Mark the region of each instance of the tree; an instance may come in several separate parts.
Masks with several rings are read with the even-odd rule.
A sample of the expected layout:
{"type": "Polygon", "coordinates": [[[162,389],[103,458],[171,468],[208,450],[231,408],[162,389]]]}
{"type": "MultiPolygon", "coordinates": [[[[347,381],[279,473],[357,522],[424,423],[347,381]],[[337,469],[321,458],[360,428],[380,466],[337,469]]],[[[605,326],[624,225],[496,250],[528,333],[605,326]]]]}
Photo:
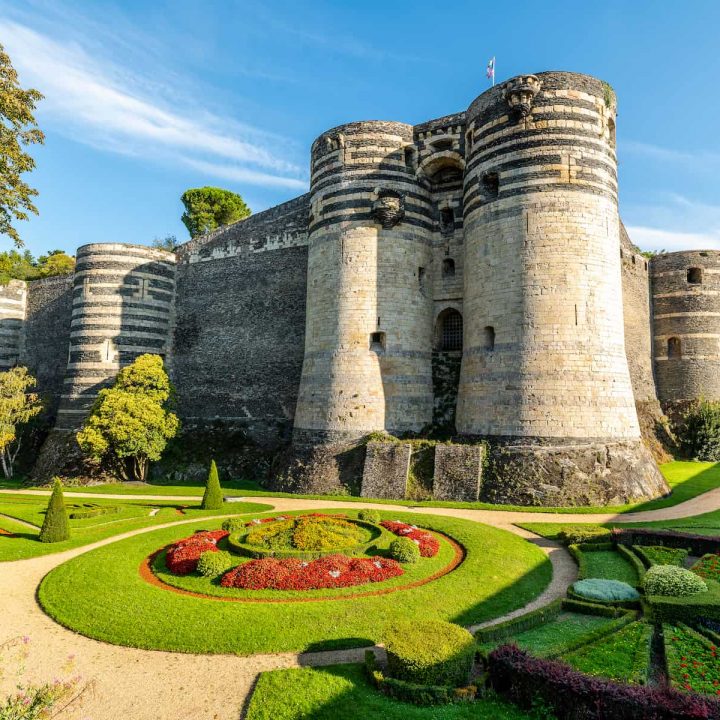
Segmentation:
{"type": "Polygon", "coordinates": [[[37,394],[28,391],[36,385],[36,380],[25,367],[16,367],[4,372],[0,372],[0,460],[5,478],[13,477],[13,466],[20,448],[22,433],[20,427],[28,422],[42,410],[42,404],[37,394]]]}
{"type": "Polygon", "coordinates": [[[140,356],[130,365],[120,371],[113,386],[100,391],[98,397],[84,426],[77,434],[78,443],[85,453],[105,466],[121,481],[145,481],[150,462],[159,460],[169,439],[175,436],[179,428],[179,419],[167,408],[174,392],[163,366],[162,358],[156,355],[145,354],[140,356]]]}
{"type": "Polygon", "coordinates": [[[167,235],[162,238],[155,237],[152,242],[152,247],[155,248],[165,250],[169,252],[173,252],[177,249],[178,245],[177,239],[175,235],[167,235]]]}
{"type": "Polygon", "coordinates": [[[233,223],[249,216],[251,212],[241,196],[231,191],[213,187],[206,187],[190,189],[183,193],[181,199],[185,207],[185,211],[182,216],[182,220],[193,238],[221,226],[233,223]]]}
{"type": "Polygon", "coordinates": [[[60,275],[70,274],[74,271],[75,259],[60,250],[54,250],[36,260],[28,250],[21,253],[15,250],[0,252],[0,284],[6,284],[10,279],[29,280],[60,275]]]}
{"type": "Polygon", "coordinates": [[[36,264],[37,272],[37,277],[43,278],[48,277],[71,274],[75,268],[75,258],[68,255],[62,250],[52,250],[47,255],[39,257],[36,264]]]}
{"type": "Polygon", "coordinates": [[[61,542],[70,538],[70,532],[69,523],[62,490],[62,485],[59,479],[55,477],[54,487],[47,508],[43,524],[39,534],[39,541],[47,543],[61,542]]]}
{"type": "Polygon", "coordinates": [[[21,175],[32,170],[35,166],[35,161],[22,147],[44,142],[44,136],[38,127],[33,114],[37,103],[43,97],[40,92],[34,89],[25,90],[20,87],[17,73],[2,45],[0,46],[0,233],[8,235],[17,247],[22,247],[23,241],[12,224],[14,220],[27,220],[30,213],[38,214],[38,210],[31,199],[39,193],[21,179],[21,175]]]}
{"type": "Polygon", "coordinates": [[[222,508],[223,504],[223,495],[219,480],[218,470],[215,461],[212,460],[208,477],[201,505],[201,509],[212,510],[217,510],[222,508]]]}

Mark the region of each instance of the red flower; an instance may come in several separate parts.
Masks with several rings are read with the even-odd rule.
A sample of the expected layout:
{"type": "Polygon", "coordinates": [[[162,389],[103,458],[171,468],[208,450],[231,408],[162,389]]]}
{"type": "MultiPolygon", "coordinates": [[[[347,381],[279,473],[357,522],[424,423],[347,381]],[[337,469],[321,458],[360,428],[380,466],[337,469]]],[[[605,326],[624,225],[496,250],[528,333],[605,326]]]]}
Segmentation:
{"type": "Polygon", "coordinates": [[[380,524],[392,533],[401,537],[406,537],[414,541],[419,547],[421,557],[434,557],[439,551],[439,542],[435,536],[428,532],[399,521],[384,521],[380,524]]]}
{"type": "Polygon", "coordinates": [[[228,531],[219,530],[215,531],[201,531],[172,545],[166,552],[165,564],[169,571],[177,575],[186,575],[196,570],[198,561],[202,553],[208,551],[217,551],[217,542],[228,535],[228,531]]]}

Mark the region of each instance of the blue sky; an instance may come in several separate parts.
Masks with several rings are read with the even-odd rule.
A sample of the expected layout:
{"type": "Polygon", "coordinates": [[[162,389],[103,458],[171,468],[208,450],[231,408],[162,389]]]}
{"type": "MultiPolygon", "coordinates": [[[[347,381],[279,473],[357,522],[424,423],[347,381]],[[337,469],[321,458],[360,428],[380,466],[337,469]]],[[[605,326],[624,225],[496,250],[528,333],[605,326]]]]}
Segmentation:
{"type": "MultiPolygon", "coordinates": [[[[351,2],[231,2],[227,0],[84,0],[0,0],[0,40],[12,57],[24,85],[38,88],[47,96],[36,113],[47,143],[33,151],[39,167],[28,178],[40,191],[39,216],[19,225],[27,247],[35,254],[57,247],[70,252],[88,241],[146,243],[170,233],[187,240],[179,197],[186,188],[210,184],[239,191],[256,212],[307,190],[309,144],[325,129],[355,119],[389,119],[415,123],[461,110],[488,86],[484,71],[488,58],[496,55],[498,82],[520,73],[562,69],[594,74],[611,83],[619,97],[618,138],[622,215],[636,243],[647,249],[720,248],[719,50],[720,4],[716,0],[670,1],[540,2],[351,2]]],[[[10,247],[9,238],[0,235],[0,250],[10,247]]]]}

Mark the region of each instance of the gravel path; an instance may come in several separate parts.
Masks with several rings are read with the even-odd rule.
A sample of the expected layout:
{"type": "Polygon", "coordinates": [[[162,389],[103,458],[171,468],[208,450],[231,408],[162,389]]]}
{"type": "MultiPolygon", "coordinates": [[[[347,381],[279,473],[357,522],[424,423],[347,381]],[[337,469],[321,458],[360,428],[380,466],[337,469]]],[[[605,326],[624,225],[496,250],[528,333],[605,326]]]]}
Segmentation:
{"type": "MultiPolygon", "coordinates": [[[[61,627],[44,614],[35,600],[35,591],[43,576],[60,564],[89,550],[138,534],[195,521],[189,520],[136,530],[65,552],[21,561],[0,563],[0,642],[27,634],[31,639],[27,665],[34,680],[48,680],[59,674],[69,655],[75,655],[75,667],[84,678],[93,680],[94,687],[79,710],[74,710],[63,717],[99,720],[237,720],[243,704],[259,673],[270,669],[322,665],[362,660],[364,649],[300,654],[289,653],[243,657],[224,655],[205,656],[134,649],[110,645],[81,636],[61,627]]],[[[510,618],[563,596],[567,587],[576,578],[576,567],[567,552],[555,543],[538,537],[513,525],[517,522],[543,521],[564,523],[677,519],[720,508],[720,488],[680,505],[651,512],[618,515],[608,514],[546,514],[441,508],[412,508],[412,512],[451,516],[486,523],[515,533],[535,543],[547,553],[553,565],[553,579],[544,592],[526,607],[486,624],[510,618]]],[[[320,501],[270,497],[246,499],[271,503],[276,511],[327,508],[359,509],[362,504],[339,501],[320,501]]],[[[96,498],[198,501],[198,497],[139,496],[91,494],[96,498]]],[[[367,504],[382,510],[409,511],[406,506],[367,504]]],[[[7,676],[2,684],[3,689],[11,688],[15,679],[7,676]]],[[[66,492],[67,496],[85,496],[81,493],[66,492]]],[[[49,494],[43,490],[32,494],[49,494]]]]}

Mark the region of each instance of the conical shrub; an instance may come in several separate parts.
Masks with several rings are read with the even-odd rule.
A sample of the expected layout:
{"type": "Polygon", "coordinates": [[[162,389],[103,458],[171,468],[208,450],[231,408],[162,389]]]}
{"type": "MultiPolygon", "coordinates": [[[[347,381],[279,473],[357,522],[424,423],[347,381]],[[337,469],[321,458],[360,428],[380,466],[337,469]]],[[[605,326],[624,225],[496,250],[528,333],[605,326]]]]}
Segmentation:
{"type": "Polygon", "coordinates": [[[39,534],[39,541],[47,543],[60,542],[69,539],[70,535],[70,530],[67,512],[65,506],[61,482],[56,477],[53,489],[47,508],[43,524],[39,534]]]}
{"type": "Polygon", "coordinates": [[[217,510],[222,508],[223,504],[223,495],[219,480],[218,470],[214,459],[211,464],[207,482],[201,505],[201,509],[212,510],[217,510]]]}

